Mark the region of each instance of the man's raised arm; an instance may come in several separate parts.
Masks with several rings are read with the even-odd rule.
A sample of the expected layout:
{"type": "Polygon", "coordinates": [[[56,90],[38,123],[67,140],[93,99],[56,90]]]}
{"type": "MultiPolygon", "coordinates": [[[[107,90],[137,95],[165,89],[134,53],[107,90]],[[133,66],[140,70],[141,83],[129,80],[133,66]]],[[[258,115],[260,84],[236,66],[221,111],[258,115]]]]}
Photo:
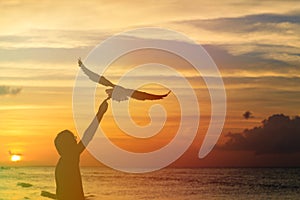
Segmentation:
{"type": "Polygon", "coordinates": [[[100,106],[96,115],[84,133],[84,134],[81,141],[78,144],[79,152],[81,153],[86,147],[92,139],[93,138],[100,123],[103,117],[103,116],[107,110],[108,106],[107,99],[108,101],[110,97],[108,97],[108,98],[104,100],[100,106]]]}

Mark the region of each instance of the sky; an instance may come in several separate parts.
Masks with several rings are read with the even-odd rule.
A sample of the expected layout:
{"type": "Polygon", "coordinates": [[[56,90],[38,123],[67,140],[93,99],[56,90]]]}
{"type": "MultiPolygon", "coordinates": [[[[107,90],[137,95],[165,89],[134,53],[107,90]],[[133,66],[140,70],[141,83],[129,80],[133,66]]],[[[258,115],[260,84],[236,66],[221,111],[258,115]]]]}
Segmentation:
{"type": "MultiPolygon", "coordinates": [[[[153,1],[58,1],[26,1],[8,0],[0,2],[1,17],[0,48],[0,165],[55,165],[59,157],[53,144],[54,137],[62,130],[67,129],[77,133],[72,110],[72,96],[75,80],[78,73],[77,60],[80,57],[84,59],[94,47],[112,35],[135,28],[156,27],[170,29],[184,34],[206,49],[220,70],[226,88],[227,100],[227,113],[225,125],[217,145],[205,159],[199,159],[197,155],[208,126],[211,108],[209,94],[202,81],[194,80],[196,75],[194,70],[188,70],[188,64],[178,58],[161,52],[137,52],[117,60],[105,75],[115,82],[131,66],[151,61],[153,54],[160,62],[170,65],[184,74],[195,89],[201,110],[201,121],[196,139],[188,150],[173,166],[190,166],[194,167],[219,166],[300,166],[299,149],[294,147],[299,141],[299,121],[293,119],[300,113],[300,4],[295,1],[261,1],[257,0],[251,1],[230,0],[226,1],[177,1],[173,0],[153,1]],[[11,163],[9,151],[22,155],[22,162],[11,163]],[[242,115],[248,110],[254,116],[246,120],[242,115]],[[275,135],[278,140],[270,139],[275,135]],[[283,126],[275,128],[276,124],[283,126]],[[257,126],[261,132],[257,133],[257,126]]],[[[147,140],[132,139],[123,134],[114,122],[112,112],[108,111],[101,125],[114,143],[125,149],[136,152],[145,152],[154,150],[163,146],[174,137],[179,121],[180,112],[176,106],[178,102],[172,93],[166,100],[160,102],[169,114],[166,125],[158,135],[147,140]]],[[[149,121],[148,110],[153,103],[130,101],[132,118],[138,125],[147,125],[149,121]]],[[[82,157],[81,165],[101,165],[86,151],[82,157]]],[[[154,91],[161,93],[168,91],[165,87],[147,85],[142,88],[149,92],[154,91]]],[[[98,103],[105,97],[104,88],[99,86],[95,97],[98,103]]]]}

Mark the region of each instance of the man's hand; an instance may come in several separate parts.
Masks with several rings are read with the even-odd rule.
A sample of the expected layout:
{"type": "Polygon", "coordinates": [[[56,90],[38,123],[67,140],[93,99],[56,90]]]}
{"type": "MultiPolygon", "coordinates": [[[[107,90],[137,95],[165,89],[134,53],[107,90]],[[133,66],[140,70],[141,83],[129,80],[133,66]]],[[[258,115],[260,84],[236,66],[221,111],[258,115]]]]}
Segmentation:
{"type": "Polygon", "coordinates": [[[107,111],[108,107],[107,99],[108,100],[111,98],[109,97],[103,101],[99,108],[99,111],[103,113],[105,113],[107,111]]]}
{"type": "Polygon", "coordinates": [[[82,58],[78,58],[78,63],[79,67],[84,64],[82,62],[81,59],[82,58]]]}

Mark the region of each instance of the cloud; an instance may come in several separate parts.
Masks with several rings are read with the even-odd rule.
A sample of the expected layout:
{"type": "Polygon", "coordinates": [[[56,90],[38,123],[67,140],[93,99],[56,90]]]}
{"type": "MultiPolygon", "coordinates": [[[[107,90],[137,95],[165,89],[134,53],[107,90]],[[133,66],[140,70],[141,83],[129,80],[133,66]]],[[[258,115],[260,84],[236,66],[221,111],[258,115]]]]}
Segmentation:
{"type": "Polygon", "coordinates": [[[64,63],[73,62],[79,57],[83,55],[86,55],[92,48],[93,47],[85,48],[48,48],[44,47],[46,48],[26,48],[8,49],[4,49],[0,48],[0,54],[4,56],[0,59],[1,62],[10,62],[13,60],[16,62],[23,62],[25,61],[51,63],[64,63]]]}
{"type": "Polygon", "coordinates": [[[235,56],[240,56],[245,57],[254,61],[258,59],[265,61],[276,62],[276,61],[295,66],[299,65],[300,51],[299,35],[300,27],[300,12],[289,12],[291,13],[281,14],[269,13],[248,15],[232,17],[224,17],[209,19],[196,19],[179,21],[173,23],[181,26],[185,26],[185,30],[194,30],[198,35],[202,35],[201,41],[205,41],[211,44],[217,45],[221,48],[227,51],[228,54],[235,56]]]}
{"type": "Polygon", "coordinates": [[[284,14],[265,13],[263,14],[257,14],[241,16],[233,17],[223,17],[211,19],[197,19],[187,20],[176,22],[182,24],[188,24],[197,28],[203,29],[219,33],[219,34],[230,33],[234,33],[243,36],[243,34],[247,34],[255,32],[269,32],[267,33],[277,32],[282,34],[293,35],[297,35],[298,34],[292,30],[298,30],[300,22],[300,13],[284,14]]]}
{"type": "Polygon", "coordinates": [[[227,73],[232,75],[256,77],[263,76],[269,76],[294,77],[298,75],[300,71],[299,72],[300,57],[296,52],[300,52],[300,48],[294,48],[285,46],[275,45],[264,45],[254,43],[250,45],[244,44],[219,44],[214,45],[210,44],[202,45],[210,55],[219,68],[223,70],[227,73]]]}
{"type": "Polygon", "coordinates": [[[300,152],[300,116],[295,116],[297,117],[291,119],[290,117],[282,114],[276,114],[271,116],[263,121],[261,126],[250,129],[245,130],[241,133],[228,133],[226,136],[229,138],[225,144],[220,146],[221,149],[231,150],[254,151],[257,155],[261,154],[265,154],[284,153],[282,154],[300,152]]]}
{"type": "Polygon", "coordinates": [[[16,95],[20,93],[22,89],[23,88],[13,88],[9,86],[5,86],[3,85],[1,86],[0,87],[0,96],[9,95],[16,95]]]}
{"type": "Polygon", "coordinates": [[[22,35],[10,35],[12,34],[4,35],[0,35],[0,45],[1,49],[8,49],[8,50],[12,49],[45,48],[59,48],[66,49],[92,47],[96,45],[101,41],[111,36],[114,32],[110,31],[98,30],[80,30],[82,29],[74,30],[63,30],[59,29],[55,30],[47,29],[31,29],[23,32],[22,35]]]}

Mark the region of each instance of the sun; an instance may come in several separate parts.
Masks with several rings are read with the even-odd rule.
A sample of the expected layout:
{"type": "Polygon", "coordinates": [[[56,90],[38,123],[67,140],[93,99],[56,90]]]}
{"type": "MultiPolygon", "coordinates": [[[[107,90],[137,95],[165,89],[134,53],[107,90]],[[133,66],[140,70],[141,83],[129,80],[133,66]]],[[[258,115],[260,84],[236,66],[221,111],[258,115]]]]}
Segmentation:
{"type": "Polygon", "coordinates": [[[11,155],[11,160],[12,162],[16,162],[21,160],[21,156],[19,155],[11,155]]]}

